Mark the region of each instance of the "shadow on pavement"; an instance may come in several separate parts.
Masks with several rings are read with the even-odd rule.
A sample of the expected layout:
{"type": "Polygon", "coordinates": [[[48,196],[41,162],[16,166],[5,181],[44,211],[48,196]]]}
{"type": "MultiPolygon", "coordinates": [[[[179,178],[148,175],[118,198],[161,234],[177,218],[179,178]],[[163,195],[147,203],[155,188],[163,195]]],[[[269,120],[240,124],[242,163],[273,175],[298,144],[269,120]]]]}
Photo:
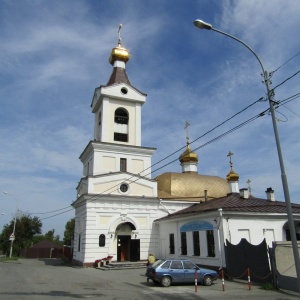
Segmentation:
{"type": "Polygon", "coordinates": [[[48,258],[42,258],[38,259],[39,261],[44,262],[45,265],[58,266],[67,266],[70,265],[63,260],[58,258],[52,258],[54,259],[48,258]]]}

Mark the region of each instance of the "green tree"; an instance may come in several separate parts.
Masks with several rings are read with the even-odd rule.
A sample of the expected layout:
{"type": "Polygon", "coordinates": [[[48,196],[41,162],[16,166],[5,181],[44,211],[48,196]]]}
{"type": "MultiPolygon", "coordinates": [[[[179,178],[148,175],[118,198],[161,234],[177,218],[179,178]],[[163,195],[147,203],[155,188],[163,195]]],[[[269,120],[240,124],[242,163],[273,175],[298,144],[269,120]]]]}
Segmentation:
{"type": "Polygon", "coordinates": [[[53,229],[51,230],[50,230],[44,235],[42,234],[34,235],[32,239],[32,245],[34,245],[44,240],[48,240],[57,244],[58,245],[63,245],[63,243],[64,242],[60,241],[60,236],[58,235],[54,236],[55,230],[53,229]]]}
{"type": "Polygon", "coordinates": [[[73,218],[67,222],[65,226],[64,237],[63,241],[65,246],[66,245],[71,246],[71,243],[74,238],[75,223],[75,219],[73,218]]]}
{"type": "MultiPolygon", "coordinates": [[[[15,256],[19,254],[20,249],[31,246],[33,241],[33,237],[37,234],[41,234],[42,223],[38,217],[33,217],[27,214],[23,214],[18,216],[16,220],[15,235],[15,239],[13,243],[13,252],[12,252],[15,256]]],[[[0,236],[0,247],[3,253],[8,254],[10,247],[11,243],[8,239],[13,231],[14,223],[14,218],[10,223],[5,225],[0,236]]]]}
{"type": "Polygon", "coordinates": [[[60,236],[58,235],[55,236],[54,233],[55,233],[55,229],[51,229],[53,230],[49,230],[45,235],[45,239],[46,239],[55,243],[60,243],[60,236]]]}
{"type": "Polygon", "coordinates": [[[33,235],[32,242],[32,246],[46,239],[44,235],[39,234],[34,236],[33,235]]]}

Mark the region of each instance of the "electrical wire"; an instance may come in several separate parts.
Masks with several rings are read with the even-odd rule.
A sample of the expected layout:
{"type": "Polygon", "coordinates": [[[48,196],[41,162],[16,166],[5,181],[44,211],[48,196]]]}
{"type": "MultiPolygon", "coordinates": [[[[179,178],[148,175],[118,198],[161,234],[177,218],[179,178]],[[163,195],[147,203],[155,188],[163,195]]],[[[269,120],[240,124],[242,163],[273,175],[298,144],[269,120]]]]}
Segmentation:
{"type": "Polygon", "coordinates": [[[286,79],[282,82],[273,88],[272,89],[273,91],[278,87],[282,85],[287,82],[287,81],[291,79],[295,76],[300,73],[300,70],[298,71],[291,76],[286,79]]]}
{"type": "Polygon", "coordinates": [[[298,117],[300,118],[300,115],[299,115],[287,107],[283,104],[284,107],[288,110],[294,114],[298,117]]]}
{"type": "MultiPolygon", "coordinates": [[[[268,109],[251,118],[238,125],[231,129],[216,137],[204,144],[198,147],[191,151],[195,151],[206,146],[220,139],[229,134],[242,127],[259,118],[260,117],[264,116],[271,109],[268,109]]],[[[104,194],[107,190],[100,193],[94,195],[87,199],[85,200],[87,201],[77,206],[77,208],[81,207],[90,203],[102,196],[103,197],[107,196],[107,194],[104,194]]],[[[173,160],[153,171],[152,173],[155,172],[177,161],[179,159],[177,158],[173,160]]],[[[68,212],[73,210],[73,208],[60,213],[41,219],[42,220],[48,219],[68,212]]],[[[141,179],[139,178],[138,178],[130,182],[130,184],[131,184],[141,179]]],[[[151,174],[151,172],[146,175],[144,176],[151,174]]],[[[130,178],[135,177],[134,175],[130,178]]],[[[117,191],[118,189],[114,190],[117,191]]],[[[112,188],[108,189],[109,190],[112,188]]]]}
{"type": "Polygon", "coordinates": [[[300,50],[299,52],[285,62],[281,65],[275,70],[271,72],[270,73],[271,76],[282,67],[292,60],[293,59],[300,54],[300,50]]]}
{"type": "MultiPolygon", "coordinates": [[[[269,110],[269,108],[261,113],[253,117],[242,123],[231,129],[220,135],[200,146],[193,149],[192,151],[194,152],[220,139],[238,129],[244,126],[262,116],[266,114],[269,110]]],[[[167,166],[172,163],[176,162],[179,159],[174,159],[174,160],[155,170],[152,172],[155,172],[167,166]]]]}
{"type": "Polygon", "coordinates": [[[289,97],[278,102],[280,104],[279,106],[283,105],[284,104],[288,103],[300,97],[300,93],[296,93],[298,94],[295,94],[289,97]]]}
{"type": "MultiPolygon", "coordinates": [[[[283,106],[288,110],[293,113],[298,117],[300,118],[300,116],[296,113],[290,109],[286,106],[284,105],[300,97],[300,93],[296,93],[298,94],[295,94],[285,99],[278,102],[277,103],[275,108],[277,109],[278,107],[283,106]]],[[[286,118],[286,119],[288,118],[284,115],[286,118]]]]}
{"type": "Polygon", "coordinates": [[[68,205],[67,207],[63,207],[63,208],[47,212],[32,213],[28,213],[31,215],[46,214],[57,212],[68,208],[70,207],[68,205]]]}
{"type": "MultiPolygon", "coordinates": [[[[264,98],[262,97],[257,100],[256,100],[252,103],[246,107],[221,123],[197,138],[193,140],[193,141],[189,143],[192,144],[201,138],[205,136],[234,118],[235,117],[248,109],[257,103],[263,100],[264,98]]],[[[185,149],[186,145],[184,146],[165,157],[149,167],[145,169],[138,174],[138,176],[142,176],[140,174],[143,173],[149,169],[150,169],[182,150],[185,149]]],[[[69,206],[56,210],[48,212],[36,213],[29,213],[30,215],[33,214],[48,214],[66,209],[69,209],[69,206]]],[[[103,193],[107,192],[119,186],[119,184],[116,185],[102,192],[103,193]]],[[[131,178],[135,178],[137,176],[131,176],[131,177],[125,180],[125,181],[129,181],[131,178]]],[[[176,158],[175,160],[165,165],[164,166],[164,167],[176,161],[178,159],[176,158]]],[[[154,172],[153,171],[145,175],[143,175],[144,178],[154,172]]],[[[161,169],[159,168],[154,171],[161,169]]],[[[98,195],[99,194],[95,195],[97,197],[98,195]]]]}

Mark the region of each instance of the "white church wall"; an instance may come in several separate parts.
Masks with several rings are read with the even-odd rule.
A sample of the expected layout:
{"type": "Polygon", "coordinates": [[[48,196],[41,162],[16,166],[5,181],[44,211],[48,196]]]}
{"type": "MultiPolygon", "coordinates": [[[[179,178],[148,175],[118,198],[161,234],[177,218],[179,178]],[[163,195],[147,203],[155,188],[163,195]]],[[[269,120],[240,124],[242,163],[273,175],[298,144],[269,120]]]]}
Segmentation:
{"type": "Polygon", "coordinates": [[[145,95],[142,94],[135,89],[128,85],[124,83],[118,83],[120,84],[115,84],[111,86],[103,87],[102,86],[101,93],[103,95],[108,95],[115,98],[116,99],[123,99],[127,101],[137,102],[142,103],[144,103],[146,99],[145,95]],[[120,90],[124,87],[127,91],[126,95],[120,90]]]}
{"type": "Polygon", "coordinates": [[[156,197],[157,190],[156,187],[157,186],[156,182],[141,179],[128,175],[124,176],[124,175],[117,175],[110,179],[106,177],[107,178],[96,178],[90,179],[89,184],[90,182],[90,188],[89,193],[104,194],[126,195],[144,197],[156,197]],[[120,185],[123,183],[128,183],[128,189],[125,193],[120,190],[120,185]]]}
{"type": "Polygon", "coordinates": [[[97,159],[97,165],[95,165],[95,171],[94,175],[105,173],[114,172],[118,171],[117,170],[117,158],[113,156],[105,156],[101,157],[102,156],[98,153],[96,153],[94,154],[100,157],[97,159]]]}
{"type": "MultiPolygon", "coordinates": [[[[154,220],[157,218],[158,204],[158,200],[149,203],[147,200],[140,201],[142,200],[130,199],[133,201],[128,201],[129,199],[116,200],[102,199],[101,201],[93,202],[88,204],[86,220],[86,232],[85,239],[86,251],[84,255],[84,263],[91,263],[98,259],[99,259],[112,255],[116,261],[117,257],[117,235],[121,233],[116,231],[117,226],[125,222],[133,223],[136,228],[136,230],[131,233],[131,239],[140,239],[140,260],[146,260],[150,251],[156,252],[158,246],[157,235],[157,229],[152,225],[154,220]],[[99,247],[99,238],[100,234],[104,234],[106,243],[104,247],[99,247]],[[146,201],[148,205],[144,205],[146,201]]],[[[77,259],[81,256],[78,252],[73,258],[77,259]]]]}
{"type": "Polygon", "coordinates": [[[104,112],[108,111],[109,105],[109,98],[104,96],[102,100],[102,117],[101,126],[99,125],[96,126],[100,126],[99,129],[100,131],[101,129],[101,133],[99,133],[99,138],[101,135],[101,139],[99,139],[99,141],[106,142],[108,142],[110,137],[109,133],[109,129],[110,125],[108,119],[109,121],[109,115],[106,113],[104,112]]]}
{"type": "Polygon", "coordinates": [[[144,165],[144,161],[141,159],[137,159],[133,158],[131,161],[132,165],[131,164],[132,169],[132,173],[137,174],[141,173],[145,168],[144,165]]]}
{"type": "MultiPolygon", "coordinates": [[[[194,256],[193,235],[193,231],[186,231],[187,249],[187,254],[183,255],[181,251],[181,235],[180,228],[191,221],[191,219],[184,219],[180,220],[167,222],[159,222],[159,237],[160,246],[159,257],[164,258],[181,258],[188,259],[192,260],[196,264],[213,266],[218,267],[220,266],[220,254],[217,229],[215,226],[213,229],[216,257],[209,257],[207,243],[206,230],[199,230],[200,244],[200,256],[194,256]],[[175,253],[173,254],[170,253],[170,249],[169,238],[170,234],[174,234],[175,253]]],[[[210,223],[212,227],[214,222],[212,218],[208,218],[210,219],[201,220],[210,223]]]]}
{"type": "Polygon", "coordinates": [[[106,174],[113,172],[120,172],[120,158],[127,158],[127,172],[135,174],[143,174],[144,172],[145,177],[150,178],[149,174],[151,174],[151,155],[141,154],[139,155],[135,153],[126,153],[121,151],[109,154],[106,149],[102,151],[98,149],[94,152],[94,158],[91,162],[93,167],[93,175],[106,174]]]}
{"type": "Polygon", "coordinates": [[[75,220],[74,244],[73,253],[73,257],[75,260],[82,261],[84,260],[85,253],[85,249],[83,241],[85,241],[86,235],[86,226],[85,222],[86,216],[85,205],[78,205],[80,206],[76,209],[75,220]]]}
{"type": "Polygon", "coordinates": [[[246,217],[233,217],[229,219],[227,224],[224,224],[224,234],[225,238],[229,240],[233,244],[238,244],[242,238],[244,238],[254,245],[260,244],[265,237],[268,247],[272,247],[272,241],[283,241],[285,238],[283,228],[284,223],[287,221],[281,217],[276,216],[270,218],[270,216],[266,217],[266,215],[258,215],[260,216],[246,217]]]}

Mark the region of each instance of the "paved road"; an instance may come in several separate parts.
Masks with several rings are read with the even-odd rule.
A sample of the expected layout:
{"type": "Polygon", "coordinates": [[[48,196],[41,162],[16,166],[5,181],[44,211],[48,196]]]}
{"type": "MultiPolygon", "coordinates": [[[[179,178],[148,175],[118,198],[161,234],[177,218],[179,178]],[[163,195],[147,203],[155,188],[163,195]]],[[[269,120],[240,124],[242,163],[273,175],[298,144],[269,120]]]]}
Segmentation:
{"type": "Polygon", "coordinates": [[[253,284],[250,291],[246,282],[239,282],[225,281],[225,290],[223,293],[221,280],[218,280],[212,287],[198,286],[198,292],[195,292],[195,285],[179,285],[166,288],[154,285],[151,281],[147,282],[144,269],[133,269],[104,271],[91,268],[76,268],[64,265],[60,260],[52,259],[39,260],[31,259],[20,259],[18,262],[0,263],[0,299],[3,300],[41,300],[94,299],[123,300],[127,299],[134,300],[139,300],[143,299],[150,300],[203,299],[225,299],[262,299],[283,300],[298,299],[300,297],[281,292],[264,290],[253,284]]]}

